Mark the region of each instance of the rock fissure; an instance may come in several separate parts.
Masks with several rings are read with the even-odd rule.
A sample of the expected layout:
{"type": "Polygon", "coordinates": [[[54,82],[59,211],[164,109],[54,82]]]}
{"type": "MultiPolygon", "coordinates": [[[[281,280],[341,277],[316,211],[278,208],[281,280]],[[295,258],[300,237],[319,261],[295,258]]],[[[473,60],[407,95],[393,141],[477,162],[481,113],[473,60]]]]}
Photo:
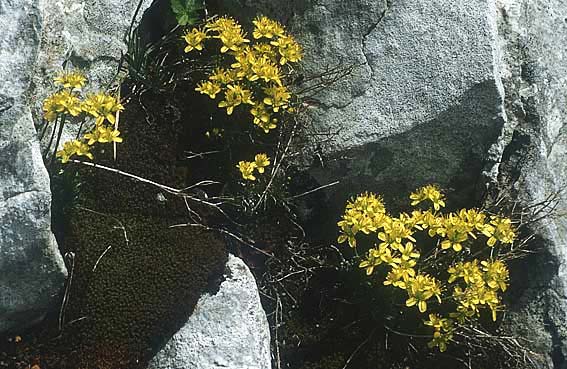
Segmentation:
{"type": "Polygon", "coordinates": [[[361,41],[361,50],[365,60],[365,64],[368,66],[370,73],[370,79],[374,81],[374,69],[368,55],[367,46],[367,40],[368,36],[374,32],[378,26],[383,21],[387,14],[391,6],[391,1],[385,0],[384,3],[384,9],[376,22],[374,22],[362,36],[361,41]]]}

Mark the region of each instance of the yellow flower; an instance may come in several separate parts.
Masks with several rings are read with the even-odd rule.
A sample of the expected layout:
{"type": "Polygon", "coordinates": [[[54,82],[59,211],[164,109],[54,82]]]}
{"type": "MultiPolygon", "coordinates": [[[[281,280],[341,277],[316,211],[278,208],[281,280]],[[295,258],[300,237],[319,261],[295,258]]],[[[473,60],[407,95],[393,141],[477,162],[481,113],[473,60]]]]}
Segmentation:
{"type": "Polygon", "coordinates": [[[254,181],[256,178],[254,175],[254,170],[256,169],[256,165],[254,162],[240,161],[237,166],[237,167],[240,171],[243,179],[254,181]]]}
{"type": "Polygon", "coordinates": [[[414,201],[411,202],[411,206],[414,206],[425,200],[430,200],[433,204],[435,210],[438,211],[441,207],[445,207],[444,196],[441,192],[436,186],[432,185],[428,185],[418,189],[416,192],[410,194],[410,199],[414,201]]]}
{"type": "Polygon", "coordinates": [[[251,90],[244,89],[238,85],[228,85],[225,94],[225,98],[223,101],[219,102],[218,107],[227,107],[227,114],[230,115],[233,113],[234,108],[238,106],[243,103],[249,104],[253,105],[251,90]]]}
{"type": "Polygon", "coordinates": [[[444,221],[444,231],[442,232],[446,238],[446,239],[442,241],[441,246],[443,250],[452,248],[454,251],[458,252],[462,250],[462,243],[467,241],[469,233],[472,231],[472,228],[460,218],[453,215],[454,214],[450,214],[444,221]]]}
{"type": "Polygon", "coordinates": [[[264,91],[267,96],[264,98],[263,103],[272,107],[273,112],[278,112],[280,108],[286,109],[288,106],[291,95],[285,86],[273,86],[264,89],[264,91]]]}
{"type": "Polygon", "coordinates": [[[119,102],[117,98],[103,92],[98,92],[100,93],[88,95],[82,104],[81,107],[85,112],[96,118],[96,124],[101,125],[105,119],[113,125],[116,121],[116,113],[125,109],[119,102]]]}
{"type": "Polygon", "coordinates": [[[271,129],[275,129],[277,127],[276,122],[277,124],[277,119],[270,117],[270,113],[267,109],[265,104],[261,103],[257,103],[251,108],[250,112],[254,117],[253,123],[263,130],[265,133],[269,133],[271,129]]]}
{"type": "Polygon", "coordinates": [[[102,143],[107,143],[114,142],[118,143],[123,142],[123,138],[119,137],[120,133],[119,131],[114,129],[110,127],[100,126],[96,126],[91,132],[84,135],[84,139],[88,140],[87,145],[92,145],[97,142],[102,143]]]}
{"type": "Polygon", "coordinates": [[[273,82],[282,87],[281,74],[280,70],[278,66],[273,64],[268,57],[263,57],[253,61],[252,68],[253,73],[251,78],[248,78],[252,81],[259,78],[264,80],[266,82],[273,82]]]}
{"type": "Polygon", "coordinates": [[[370,249],[367,254],[367,258],[361,262],[359,264],[359,268],[366,268],[366,272],[367,276],[372,274],[375,267],[381,264],[382,264],[383,260],[380,257],[378,250],[374,249],[370,249]]]}
{"type": "Polygon", "coordinates": [[[303,56],[303,52],[301,47],[290,35],[284,35],[275,41],[271,41],[271,45],[276,46],[281,57],[280,60],[281,65],[287,64],[288,62],[295,63],[301,60],[303,56]]]}
{"type": "Polygon", "coordinates": [[[231,64],[231,67],[235,69],[232,70],[239,80],[245,77],[250,81],[254,81],[260,78],[253,73],[252,69],[253,65],[257,63],[257,58],[256,53],[249,47],[247,46],[242,48],[238,51],[233,54],[235,62],[231,64]]]}
{"type": "Polygon", "coordinates": [[[187,44],[184,50],[185,54],[193,50],[199,50],[199,51],[203,50],[203,41],[207,40],[207,35],[205,31],[195,28],[183,35],[183,38],[187,44]]]}
{"type": "Polygon", "coordinates": [[[441,288],[438,282],[432,277],[425,274],[419,274],[414,278],[410,279],[406,282],[408,295],[409,298],[406,301],[406,306],[409,307],[416,305],[418,306],[420,312],[424,313],[427,309],[427,300],[434,296],[438,298],[439,304],[441,301],[440,296],[441,292],[441,288]]]}
{"type": "Polygon", "coordinates": [[[459,262],[452,266],[448,268],[448,272],[450,276],[448,280],[449,283],[453,283],[457,278],[462,278],[466,283],[471,285],[475,284],[482,283],[483,279],[482,273],[478,265],[478,261],[476,260],[466,262],[459,262]]]}
{"type": "Polygon", "coordinates": [[[59,114],[68,114],[74,116],[78,116],[82,111],[81,103],[77,95],[69,90],[62,90],[46,98],[43,103],[44,118],[49,121],[54,121],[59,114]]]}
{"type": "Polygon", "coordinates": [[[342,218],[337,224],[341,229],[342,233],[338,238],[338,242],[342,244],[348,240],[350,247],[356,247],[356,241],[355,236],[360,231],[366,234],[371,232],[375,232],[378,228],[382,226],[386,218],[384,203],[380,197],[372,193],[367,192],[358,196],[354,199],[348,200],[345,212],[342,218]]]}
{"type": "Polygon", "coordinates": [[[253,22],[255,26],[253,33],[253,37],[256,39],[265,38],[271,39],[277,36],[284,36],[284,30],[280,23],[276,21],[270,19],[264,16],[256,18],[253,22]]]}
{"type": "Polygon", "coordinates": [[[452,340],[453,336],[452,330],[451,332],[442,332],[438,330],[436,330],[433,335],[433,339],[429,342],[428,341],[428,346],[429,348],[438,347],[440,352],[444,352],[447,348],[447,344],[452,340]]]}
{"type": "Polygon", "coordinates": [[[402,246],[402,241],[405,239],[415,242],[415,240],[412,235],[413,233],[411,228],[407,227],[405,223],[395,218],[388,218],[390,217],[384,219],[383,226],[383,232],[378,232],[378,239],[382,241],[381,245],[382,244],[388,245],[394,249],[400,249],[402,246]]]}
{"type": "Polygon", "coordinates": [[[496,216],[491,216],[490,224],[485,225],[482,233],[488,238],[487,245],[492,247],[498,242],[510,244],[515,240],[516,234],[511,224],[511,220],[509,218],[505,218],[496,216]]]}
{"type": "Polygon", "coordinates": [[[228,51],[239,51],[243,44],[251,42],[244,37],[246,37],[245,33],[238,27],[226,27],[220,29],[220,34],[218,37],[221,41],[223,45],[220,50],[222,54],[228,51]]]}
{"type": "Polygon", "coordinates": [[[491,289],[496,290],[500,289],[504,292],[507,288],[507,284],[509,276],[508,270],[505,264],[501,260],[492,261],[481,261],[482,269],[485,273],[485,280],[487,284],[491,289]]]}
{"type": "Polygon", "coordinates": [[[86,144],[78,140],[73,140],[64,143],[62,150],[56,152],[56,157],[61,158],[61,163],[67,163],[73,155],[85,156],[92,160],[94,156],[90,152],[90,147],[86,144]]]}
{"type": "Polygon", "coordinates": [[[230,70],[228,71],[222,68],[217,68],[208,78],[209,78],[209,80],[217,82],[221,85],[225,85],[230,84],[236,81],[238,79],[234,70],[230,70]]]}
{"type": "Polygon", "coordinates": [[[213,18],[206,23],[205,28],[212,31],[219,32],[222,30],[231,29],[240,29],[240,25],[232,18],[224,16],[219,18],[213,18]]]}
{"type": "Polygon", "coordinates": [[[406,289],[406,281],[415,276],[415,272],[413,269],[405,270],[399,267],[393,267],[388,273],[386,278],[383,284],[386,285],[392,285],[402,289],[406,289]]]}
{"type": "Polygon", "coordinates": [[[261,153],[255,155],[255,162],[254,160],[255,165],[258,170],[259,173],[264,173],[264,168],[270,165],[270,161],[267,155],[263,153],[261,153]]]}
{"type": "Polygon", "coordinates": [[[194,89],[202,94],[207,94],[211,99],[215,99],[216,95],[221,91],[221,86],[217,83],[209,81],[201,81],[201,83],[196,87],[198,88],[194,89]]]}
{"type": "Polygon", "coordinates": [[[260,55],[264,57],[268,57],[271,61],[276,61],[276,51],[270,44],[264,43],[258,43],[253,46],[253,49],[260,55]]]}
{"type": "Polygon", "coordinates": [[[62,71],[54,80],[55,85],[60,85],[65,88],[76,89],[80,89],[85,86],[86,82],[86,77],[81,72],[73,71],[68,71],[70,72],[62,71]]]}
{"type": "Polygon", "coordinates": [[[418,259],[419,259],[420,255],[420,253],[419,252],[414,250],[414,246],[411,242],[407,242],[405,247],[401,246],[398,248],[401,254],[402,260],[409,260],[413,258],[418,259]]]}

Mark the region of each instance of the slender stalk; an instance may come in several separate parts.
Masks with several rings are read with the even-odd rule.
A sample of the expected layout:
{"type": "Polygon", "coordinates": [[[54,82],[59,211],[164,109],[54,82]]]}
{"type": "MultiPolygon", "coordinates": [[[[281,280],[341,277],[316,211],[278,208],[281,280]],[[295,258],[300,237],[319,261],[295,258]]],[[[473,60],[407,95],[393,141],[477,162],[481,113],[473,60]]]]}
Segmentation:
{"type": "Polygon", "coordinates": [[[65,114],[62,114],[61,119],[59,130],[57,136],[56,144],[55,145],[52,156],[50,160],[50,165],[52,164],[57,152],[62,134],[63,134],[63,129],[65,124],[66,116],[65,114]]]}
{"type": "Polygon", "coordinates": [[[44,126],[39,136],[39,140],[42,141],[47,131],[47,129],[49,126],[49,124],[50,122],[46,120],[42,120],[44,121],[44,126]]]}
{"type": "Polygon", "coordinates": [[[47,160],[49,151],[54,139],[57,128],[57,126],[59,117],[58,115],[56,119],[55,119],[53,128],[51,136],[49,141],[46,147],[45,152],[44,159],[47,160]]]}
{"type": "Polygon", "coordinates": [[[83,128],[85,121],[84,119],[83,119],[80,124],[79,129],[77,132],[76,139],[78,140],[81,134],[81,132],[83,128]]]}

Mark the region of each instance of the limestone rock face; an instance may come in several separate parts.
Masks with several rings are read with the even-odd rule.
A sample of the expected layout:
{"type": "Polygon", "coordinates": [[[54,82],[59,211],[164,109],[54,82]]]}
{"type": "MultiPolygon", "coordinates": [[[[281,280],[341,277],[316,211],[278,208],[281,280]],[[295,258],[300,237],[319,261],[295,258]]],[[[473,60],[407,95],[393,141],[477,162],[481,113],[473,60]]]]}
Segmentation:
{"type": "Polygon", "coordinates": [[[555,216],[545,218],[533,225],[531,231],[535,233],[539,252],[536,256],[526,261],[526,288],[514,306],[509,322],[513,329],[533,341],[534,349],[543,353],[543,367],[567,368],[567,328],[565,324],[567,313],[567,204],[565,191],[567,187],[567,66],[565,60],[567,53],[562,45],[567,45],[567,3],[558,0],[544,1],[500,0],[498,4],[500,19],[499,27],[504,66],[502,76],[506,90],[507,123],[503,135],[497,144],[504,145],[503,154],[495,168],[499,182],[507,184],[513,196],[517,197],[522,205],[543,202],[552,198],[550,206],[555,208],[555,216]],[[552,196],[559,193],[559,198],[552,196]]]}
{"type": "Polygon", "coordinates": [[[254,277],[242,260],[230,254],[226,267],[225,278],[216,294],[202,296],[187,322],[166,344],[150,363],[149,369],[218,369],[222,368],[241,369],[271,369],[270,342],[270,332],[265,313],[262,309],[254,277]]]}
{"type": "Polygon", "coordinates": [[[148,0],[127,0],[123,1],[115,0],[98,0],[94,1],[66,0],[59,1],[49,0],[39,0],[39,4],[42,14],[43,31],[41,35],[41,45],[34,73],[34,82],[35,86],[33,94],[41,98],[51,91],[53,75],[61,70],[66,61],[68,68],[77,68],[83,70],[89,79],[89,84],[91,88],[107,87],[115,78],[121,53],[126,51],[125,38],[139,3],[140,7],[136,21],[138,21],[152,1],[148,0]]]}
{"type": "Polygon", "coordinates": [[[233,13],[250,17],[258,12],[270,14],[284,22],[305,48],[304,66],[306,75],[319,73],[329,67],[355,65],[353,73],[312,98],[310,133],[321,140],[310,145],[312,163],[320,156],[331,158],[323,168],[310,169],[312,173],[322,184],[342,178],[341,185],[334,187],[338,203],[357,191],[369,188],[395,197],[407,193],[423,183],[436,182],[443,186],[459,189],[463,197],[473,197],[476,181],[485,163],[490,145],[498,138],[504,123],[503,104],[504,91],[499,74],[496,9],[494,1],[452,1],[424,0],[390,1],[356,0],[346,2],[330,0],[311,2],[224,0],[223,6],[233,13]]]}
{"type": "Polygon", "coordinates": [[[27,95],[38,50],[41,27],[37,0],[19,0],[8,2],[1,2],[0,7],[0,84],[0,332],[24,327],[42,318],[63,286],[66,270],[50,228],[50,210],[51,198],[48,175],[43,163],[28,101],[27,95]]]}

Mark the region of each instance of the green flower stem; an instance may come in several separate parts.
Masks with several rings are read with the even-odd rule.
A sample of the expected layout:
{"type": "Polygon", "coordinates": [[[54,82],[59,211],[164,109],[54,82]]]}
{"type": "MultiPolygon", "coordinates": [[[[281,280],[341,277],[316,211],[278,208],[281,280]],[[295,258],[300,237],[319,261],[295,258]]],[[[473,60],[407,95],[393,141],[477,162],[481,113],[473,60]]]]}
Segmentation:
{"type": "Polygon", "coordinates": [[[50,165],[52,164],[57,152],[60,141],[65,123],[66,118],[66,114],[62,114],[61,116],[61,120],[58,133],[57,134],[57,138],[56,142],[51,159],[50,160],[50,165]]]}
{"type": "Polygon", "coordinates": [[[48,157],[49,149],[50,149],[54,139],[56,131],[57,131],[57,126],[59,117],[58,115],[54,121],[54,122],[52,131],[51,136],[45,150],[44,160],[46,160],[48,157]]]}
{"type": "Polygon", "coordinates": [[[39,139],[40,141],[43,140],[44,137],[50,124],[49,123],[47,120],[44,120],[44,126],[39,136],[39,139]]]}

